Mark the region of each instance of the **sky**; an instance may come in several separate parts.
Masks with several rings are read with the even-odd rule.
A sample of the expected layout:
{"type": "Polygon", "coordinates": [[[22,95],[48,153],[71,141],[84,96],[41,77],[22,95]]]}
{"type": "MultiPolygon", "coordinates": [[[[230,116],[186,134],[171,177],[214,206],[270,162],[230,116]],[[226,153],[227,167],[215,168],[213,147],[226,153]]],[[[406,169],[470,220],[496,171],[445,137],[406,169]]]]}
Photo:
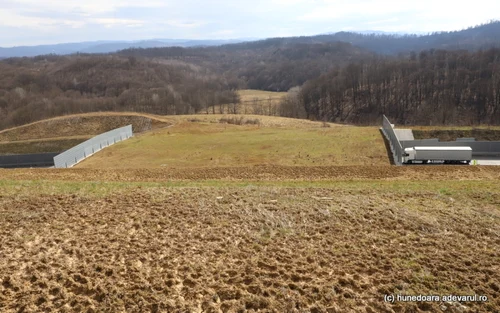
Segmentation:
{"type": "Polygon", "coordinates": [[[500,19],[500,0],[477,0],[473,1],[453,0],[309,0],[139,0],[0,0],[0,47],[4,47],[104,40],[141,40],[157,38],[172,39],[235,39],[280,37],[321,34],[342,31],[378,31],[412,33],[423,33],[458,30],[500,19]]]}

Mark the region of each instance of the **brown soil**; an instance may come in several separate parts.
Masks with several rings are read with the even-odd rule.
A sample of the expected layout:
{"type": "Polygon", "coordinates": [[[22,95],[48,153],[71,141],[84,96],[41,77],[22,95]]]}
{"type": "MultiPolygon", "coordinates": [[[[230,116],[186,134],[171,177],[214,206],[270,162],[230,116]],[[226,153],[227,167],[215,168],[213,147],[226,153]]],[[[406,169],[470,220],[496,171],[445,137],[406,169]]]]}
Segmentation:
{"type": "Polygon", "coordinates": [[[175,180],[230,180],[234,181],[241,180],[275,181],[280,180],[302,181],[307,180],[374,180],[379,179],[390,180],[500,180],[500,167],[496,166],[409,166],[405,167],[385,166],[280,166],[274,165],[272,166],[232,167],[206,168],[184,168],[126,169],[122,170],[74,168],[70,169],[18,169],[14,170],[0,169],[0,176],[4,179],[27,180],[99,181],[156,182],[175,180]]]}
{"type": "MultiPolygon", "coordinates": [[[[424,191],[402,196],[390,192],[365,190],[356,192],[339,189],[255,187],[241,188],[139,188],[98,198],[69,195],[37,196],[0,196],[0,312],[442,312],[500,312],[500,232],[499,197],[484,202],[486,195],[480,193],[454,198],[424,191]],[[471,294],[488,295],[489,302],[384,303],[384,294],[471,294]]],[[[40,174],[64,172],[40,170],[40,174]]],[[[85,171],[68,171],[68,176],[85,171]]],[[[360,177],[367,176],[361,172],[351,174],[360,177]]],[[[476,170],[483,174],[490,171],[476,170]]]]}

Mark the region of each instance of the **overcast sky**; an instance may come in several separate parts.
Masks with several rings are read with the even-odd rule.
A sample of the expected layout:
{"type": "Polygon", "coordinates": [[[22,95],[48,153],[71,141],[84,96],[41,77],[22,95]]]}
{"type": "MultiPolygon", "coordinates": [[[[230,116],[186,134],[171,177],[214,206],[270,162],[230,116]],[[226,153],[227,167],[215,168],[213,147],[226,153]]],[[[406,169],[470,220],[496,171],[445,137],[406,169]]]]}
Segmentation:
{"type": "Polygon", "coordinates": [[[458,30],[490,21],[500,19],[500,0],[478,0],[472,1],[450,0],[347,0],[163,0],[4,0],[0,0],[0,47],[102,40],[134,40],[158,38],[183,39],[217,39],[264,38],[282,36],[309,35],[349,30],[354,31],[377,30],[392,32],[426,33],[436,31],[458,30]]]}

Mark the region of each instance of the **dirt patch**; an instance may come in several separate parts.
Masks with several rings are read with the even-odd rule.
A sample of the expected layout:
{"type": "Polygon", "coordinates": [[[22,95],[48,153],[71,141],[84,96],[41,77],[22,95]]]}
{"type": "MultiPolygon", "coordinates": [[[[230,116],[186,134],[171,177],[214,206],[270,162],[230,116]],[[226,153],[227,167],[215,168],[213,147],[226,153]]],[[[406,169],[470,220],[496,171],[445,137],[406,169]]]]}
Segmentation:
{"type": "Polygon", "coordinates": [[[58,180],[81,181],[128,181],[157,182],[177,180],[195,181],[199,180],[260,181],[275,181],[342,180],[393,180],[397,181],[418,180],[500,180],[500,166],[415,166],[411,167],[379,166],[279,166],[266,166],[229,167],[209,168],[186,168],[128,169],[121,170],[76,168],[68,169],[22,169],[10,170],[0,169],[0,175],[3,179],[28,180],[58,180]]]}
{"type": "Polygon", "coordinates": [[[415,139],[430,139],[437,138],[441,141],[454,141],[458,138],[474,138],[478,141],[500,141],[500,129],[493,129],[471,128],[473,129],[451,130],[446,130],[442,129],[436,130],[413,130],[413,134],[415,139]]]}
{"type": "Polygon", "coordinates": [[[0,311],[5,312],[107,312],[424,312],[464,312],[496,312],[500,310],[500,234],[498,206],[484,202],[480,192],[477,197],[460,195],[453,199],[426,190],[401,197],[392,191],[348,191],[340,189],[307,189],[264,187],[243,188],[141,188],[96,199],[72,195],[30,196],[0,196],[0,311]],[[486,295],[490,300],[486,303],[473,302],[459,303],[446,302],[420,303],[412,302],[384,303],[384,294],[473,294],[486,295]]]}

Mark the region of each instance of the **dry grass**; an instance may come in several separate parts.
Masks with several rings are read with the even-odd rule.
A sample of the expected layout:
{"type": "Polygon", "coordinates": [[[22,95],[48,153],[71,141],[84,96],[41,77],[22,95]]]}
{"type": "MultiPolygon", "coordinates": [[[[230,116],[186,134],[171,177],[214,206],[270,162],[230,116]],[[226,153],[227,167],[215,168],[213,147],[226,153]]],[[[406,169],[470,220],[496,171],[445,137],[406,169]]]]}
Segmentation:
{"type": "MultiPolygon", "coordinates": [[[[175,115],[163,116],[161,117],[163,121],[174,124],[178,124],[184,122],[193,122],[214,124],[219,123],[221,119],[234,118],[240,118],[242,117],[246,120],[254,120],[258,119],[260,121],[259,126],[267,128],[283,128],[298,129],[319,128],[324,127],[323,122],[312,121],[308,120],[273,116],[267,116],[251,114],[240,115],[224,114],[198,114],[196,115],[175,115]]],[[[332,123],[326,123],[332,127],[342,127],[346,125],[343,125],[332,123]]]]}
{"type": "Polygon", "coordinates": [[[401,125],[396,125],[396,128],[399,128],[412,129],[429,131],[434,130],[464,130],[469,131],[474,129],[487,130],[500,130],[500,126],[483,125],[473,126],[448,126],[444,125],[436,126],[421,126],[415,125],[417,126],[401,125]]]}
{"type": "Polygon", "coordinates": [[[261,120],[259,125],[220,124],[222,116],[198,115],[159,117],[159,121],[173,127],[152,130],[102,151],[77,166],[93,168],[0,170],[0,311],[7,312],[356,312],[500,312],[500,218],[499,167],[451,166],[413,167],[369,166],[365,164],[388,164],[387,156],[378,127],[324,127],[323,123],[263,116],[245,116],[261,120]],[[384,302],[384,294],[486,295],[489,302],[399,302],[393,304],[384,302]],[[313,165],[363,164],[354,166],[315,166],[313,165]]]}
{"type": "MultiPolygon", "coordinates": [[[[271,115],[277,115],[280,102],[286,96],[287,92],[275,92],[256,90],[239,90],[238,93],[240,95],[241,103],[237,105],[237,113],[242,114],[271,115]]],[[[234,104],[222,106],[223,115],[224,114],[234,113],[234,104]]],[[[208,113],[213,113],[214,109],[217,114],[221,113],[221,106],[215,106],[215,108],[208,108],[208,113]]]]}
{"type": "Polygon", "coordinates": [[[120,113],[106,112],[104,113],[91,113],[63,116],[40,121],[22,126],[0,131],[0,154],[19,154],[30,153],[59,152],[64,151],[94,136],[110,130],[131,124],[135,133],[139,133],[163,127],[169,126],[170,123],[156,116],[144,114],[132,113],[120,113]]]}
{"type": "Polygon", "coordinates": [[[273,103],[278,103],[282,98],[286,96],[287,92],[275,92],[258,90],[254,90],[248,89],[250,90],[239,90],[238,92],[241,98],[242,103],[247,103],[255,101],[256,99],[259,100],[270,101],[268,100],[274,101],[278,101],[273,103]]]}
{"type": "MultiPolygon", "coordinates": [[[[177,121],[174,126],[142,135],[108,148],[76,166],[82,168],[139,168],[162,167],[174,168],[243,166],[254,165],[273,165],[296,166],[389,164],[382,138],[378,129],[373,127],[336,127],[324,128],[323,123],[273,117],[257,117],[260,121],[260,125],[243,125],[221,124],[215,116],[197,115],[197,120],[204,122],[185,122],[185,117],[175,117],[177,121]]],[[[249,120],[255,119],[250,115],[249,120]]]]}
{"type": "MultiPolygon", "coordinates": [[[[77,136],[88,136],[97,135],[112,129],[132,124],[135,132],[136,133],[163,128],[169,125],[191,120],[202,122],[217,123],[223,118],[234,117],[223,114],[208,115],[204,114],[194,115],[172,115],[164,116],[131,112],[97,112],[95,113],[75,114],[48,119],[0,131],[0,142],[5,142],[29,140],[66,139],[77,136]]],[[[320,123],[306,120],[269,116],[249,115],[245,115],[244,119],[257,119],[261,120],[261,126],[270,127],[294,127],[298,128],[309,127],[319,127],[320,123]]]]}
{"type": "Polygon", "coordinates": [[[413,132],[415,139],[420,139],[437,138],[442,141],[453,141],[459,138],[474,138],[478,141],[500,141],[500,128],[495,129],[495,128],[490,129],[484,128],[463,128],[461,129],[414,129],[413,132]]]}
{"type": "Polygon", "coordinates": [[[68,137],[61,139],[56,139],[52,138],[47,140],[34,140],[22,141],[4,142],[0,142],[0,155],[11,154],[30,154],[35,153],[58,152],[62,152],[73,147],[90,138],[86,136],[77,136],[75,137],[68,137]]]}
{"type": "Polygon", "coordinates": [[[404,185],[387,182],[333,182],[321,188],[286,188],[275,186],[216,187],[172,187],[167,184],[76,182],[0,182],[0,243],[0,306],[3,312],[38,311],[103,312],[109,311],[148,312],[368,312],[498,312],[500,308],[500,269],[498,264],[500,239],[500,197],[496,182],[454,182],[444,188],[441,181],[408,181],[404,185]],[[385,294],[486,295],[489,302],[397,302],[393,304],[384,302],[385,294]]]}
{"type": "MultiPolygon", "coordinates": [[[[46,152],[58,152],[72,147],[73,143],[77,144],[85,139],[116,128],[131,124],[135,134],[167,127],[174,124],[182,124],[189,121],[212,124],[224,121],[234,123],[239,122],[256,125],[260,127],[283,128],[320,128],[322,123],[305,120],[269,116],[247,115],[207,115],[192,115],[164,116],[126,112],[122,113],[108,112],[101,112],[63,116],[33,123],[22,126],[0,131],[0,144],[1,154],[31,153],[46,152]]],[[[335,124],[328,124],[335,127],[335,124]]]]}
{"type": "Polygon", "coordinates": [[[0,142],[4,142],[28,140],[41,139],[45,140],[55,138],[60,139],[78,136],[91,136],[100,134],[113,129],[132,124],[135,132],[144,132],[159,127],[169,126],[168,122],[161,120],[161,117],[147,114],[129,113],[100,112],[98,113],[91,113],[63,116],[44,120],[0,131],[0,142]]]}
{"type": "Polygon", "coordinates": [[[122,182],[172,182],[175,187],[187,183],[202,186],[219,186],[223,185],[244,186],[248,184],[294,186],[326,186],[332,181],[336,184],[343,181],[372,182],[377,185],[386,182],[392,182],[392,187],[401,190],[408,188],[407,181],[415,181],[418,185],[425,181],[439,181],[443,189],[456,183],[461,184],[466,181],[473,182],[469,187],[476,185],[480,189],[484,189],[482,182],[497,182],[500,178],[500,166],[439,166],[399,167],[383,165],[349,166],[295,166],[262,165],[255,166],[184,168],[128,168],[124,170],[97,168],[45,169],[32,169],[0,170],[0,178],[7,180],[45,180],[67,182],[99,182],[103,181],[122,182]]]}

